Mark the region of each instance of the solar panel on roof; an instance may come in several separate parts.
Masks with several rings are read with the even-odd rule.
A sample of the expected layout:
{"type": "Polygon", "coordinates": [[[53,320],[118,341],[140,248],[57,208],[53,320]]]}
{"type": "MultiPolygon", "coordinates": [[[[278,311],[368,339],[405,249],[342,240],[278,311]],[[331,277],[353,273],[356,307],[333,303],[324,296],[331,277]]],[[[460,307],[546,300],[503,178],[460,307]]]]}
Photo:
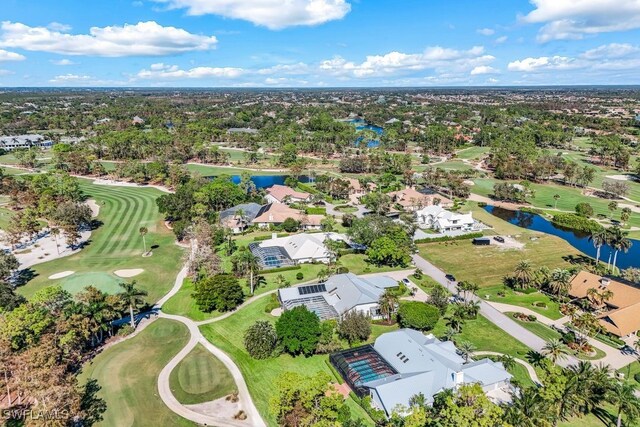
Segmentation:
{"type": "Polygon", "coordinates": [[[298,287],[298,291],[300,295],[304,295],[316,293],[326,292],[326,288],[324,284],[317,284],[313,285],[310,285],[298,287]]]}

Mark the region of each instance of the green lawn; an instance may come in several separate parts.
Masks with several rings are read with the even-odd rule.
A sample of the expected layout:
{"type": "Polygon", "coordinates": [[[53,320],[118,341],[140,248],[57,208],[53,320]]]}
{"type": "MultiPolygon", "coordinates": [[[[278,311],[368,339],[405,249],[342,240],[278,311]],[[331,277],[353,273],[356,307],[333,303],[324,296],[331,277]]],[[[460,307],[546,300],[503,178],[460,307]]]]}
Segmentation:
{"type": "Polygon", "coordinates": [[[9,209],[4,208],[0,208],[0,229],[5,230],[6,230],[10,220],[13,215],[13,211],[9,209]]]}
{"type": "Polygon", "coordinates": [[[170,387],[177,400],[184,404],[195,404],[207,402],[226,396],[237,390],[235,382],[225,365],[202,346],[198,344],[176,367],[170,374],[170,387]]]}
{"type": "Polygon", "coordinates": [[[491,151],[490,147],[473,146],[468,148],[463,149],[456,152],[456,158],[463,159],[473,160],[478,159],[491,151]]]}
{"type": "MultiPolygon", "coordinates": [[[[320,371],[333,375],[328,366],[328,355],[316,355],[309,357],[300,356],[295,358],[288,355],[282,355],[275,359],[257,360],[250,357],[244,349],[243,340],[244,331],[257,320],[266,320],[275,323],[275,318],[265,313],[264,309],[268,301],[268,297],[255,302],[226,319],[200,327],[205,337],[228,354],[235,362],[243,373],[251,394],[258,410],[269,425],[275,426],[276,422],[269,410],[269,399],[273,396],[276,379],[283,373],[288,371],[295,372],[305,375],[312,375],[320,371]]],[[[367,420],[367,425],[372,424],[366,414],[353,400],[349,399],[348,403],[354,416],[367,420]]],[[[384,327],[380,327],[377,332],[381,332],[384,327]]]]}
{"type": "Polygon", "coordinates": [[[99,425],[116,427],[125,426],[194,426],[196,425],[175,414],[166,407],[158,395],[157,386],[157,378],[162,369],[188,341],[188,329],[180,323],[164,319],[157,319],[137,336],[107,349],[85,365],[79,379],[81,384],[89,378],[97,379],[102,388],[98,395],[107,402],[107,411],[104,415],[104,421],[99,425]]]}
{"type": "Polygon", "coordinates": [[[212,165],[188,164],[187,167],[188,170],[193,173],[197,173],[203,176],[235,175],[239,175],[243,172],[248,171],[253,175],[281,175],[287,173],[277,172],[262,171],[257,169],[243,168],[227,167],[223,167],[212,165]]]}
{"type": "Polygon", "coordinates": [[[522,260],[529,260],[535,268],[545,266],[551,269],[558,268],[567,268],[572,265],[562,257],[581,254],[562,239],[541,233],[532,233],[519,228],[522,232],[518,240],[525,245],[523,249],[514,249],[504,250],[496,246],[474,246],[470,240],[464,240],[448,242],[427,243],[418,245],[421,256],[430,261],[445,271],[454,275],[457,280],[464,280],[474,282],[483,288],[497,285],[502,283],[504,277],[512,274],[516,265],[522,260]],[[534,234],[538,240],[529,240],[534,234]]]}
{"type": "Polygon", "coordinates": [[[134,278],[140,287],[148,291],[148,302],[154,302],[170,289],[181,266],[182,249],[176,245],[174,235],[165,225],[154,200],[163,193],[151,188],[118,187],[95,185],[86,180],[80,180],[82,189],[90,198],[95,199],[100,208],[98,219],[103,223],[99,228],[93,231],[88,245],[77,254],[31,267],[36,277],[17,290],[28,298],[46,286],[59,284],[73,293],[89,285],[94,285],[108,292],[118,291],[117,283],[128,279],[120,279],[113,275],[114,270],[133,268],[141,268],[146,271],[134,278]],[[147,247],[153,249],[153,255],[149,257],[142,257],[143,248],[142,241],[138,231],[141,226],[146,226],[149,231],[146,237],[147,247]],[[57,280],[49,280],[48,276],[63,271],[75,271],[76,274],[57,280]]]}
{"type": "Polygon", "coordinates": [[[553,339],[560,339],[562,334],[541,323],[537,321],[521,321],[512,317],[513,313],[509,312],[508,315],[514,321],[533,333],[546,341],[553,339]]]}
{"type": "Polygon", "coordinates": [[[561,319],[562,315],[559,310],[559,304],[546,295],[539,292],[535,292],[530,294],[526,294],[515,291],[502,285],[495,286],[484,288],[479,292],[479,296],[491,302],[495,302],[514,305],[529,309],[544,316],[553,320],[561,319]],[[533,305],[539,302],[546,303],[546,308],[533,305]],[[503,292],[505,296],[498,296],[499,292],[503,292]]]}

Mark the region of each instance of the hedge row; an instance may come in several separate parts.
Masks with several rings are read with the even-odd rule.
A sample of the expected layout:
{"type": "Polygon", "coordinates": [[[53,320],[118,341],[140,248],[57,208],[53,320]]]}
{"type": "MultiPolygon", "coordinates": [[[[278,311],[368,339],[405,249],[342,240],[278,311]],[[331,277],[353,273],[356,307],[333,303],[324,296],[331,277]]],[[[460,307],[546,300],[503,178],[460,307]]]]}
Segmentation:
{"type": "Polygon", "coordinates": [[[482,232],[477,232],[456,236],[446,236],[434,238],[427,238],[415,240],[416,245],[417,244],[423,243],[442,242],[460,240],[464,240],[476,238],[480,238],[484,236],[482,232]]]}
{"type": "Polygon", "coordinates": [[[318,215],[326,215],[326,208],[322,207],[309,207],[305,208],[305,213],[309,215],[313,215],[311,214],[318,215]]]}
{"type": "MultiPolygon", "coordinates": [[[[272,235],[270,233],[269,235],[261,236],[257,236],[254,238],[254,242],[262,241],[271,239],[272,237],[272,235]]],[[[277,237],[285,237],[289,235],[289,233],[279,233],[278,232],[277,237]]]]}
{"type": "Polygon", "coordinates": [[[318,194],[319,192],[316,188],[303,183],[300,183],[300,181],[297,185],[298,188],[303,191],[312,194],[318,194]]]}
{"type": "Polygon", "coordinates": [[[258,274],[263,274],[279,272],[297,270],[301,269],[302,268],[298,265],[295,266],[281,267],[278,268],[268,269],[258,271],[258,274]]]}

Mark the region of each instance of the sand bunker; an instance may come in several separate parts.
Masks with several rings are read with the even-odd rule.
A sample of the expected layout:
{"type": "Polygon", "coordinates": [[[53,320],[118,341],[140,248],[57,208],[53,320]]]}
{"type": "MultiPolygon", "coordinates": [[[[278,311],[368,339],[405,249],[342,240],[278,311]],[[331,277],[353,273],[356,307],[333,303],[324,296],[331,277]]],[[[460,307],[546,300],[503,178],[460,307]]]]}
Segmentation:
{"type": "Polygon", "coordinates": [[[608,175],[605,177],[611,179],[615,180],[628,181],[632,179],[630,175],[608,175]]]}
{"type": "Polygon", "coordinates": [[[99,213],[100,207],[96,202],[95,200],[91,199],[89,200],[87,200],[86,203],[90,208],[92,212],[92,216],[95,217],[97,217],[99,213]]]}
{"type": "Polygon", "coordinates": [[[114,271],[114,274],[119,277],[124,278],[128,278],[136,276],[144,272],[144,269],[136,268],[138,269],[126,269],[118,270],[114,271]]]}
{"type": "Polygon", "coordinates": [[[60,279],[66,277],[67,277],[75,273],[74,271],[62,271],[64,272],[57,273],[52,275],[47,278],[51,280],[57,279],[60,279]]]}

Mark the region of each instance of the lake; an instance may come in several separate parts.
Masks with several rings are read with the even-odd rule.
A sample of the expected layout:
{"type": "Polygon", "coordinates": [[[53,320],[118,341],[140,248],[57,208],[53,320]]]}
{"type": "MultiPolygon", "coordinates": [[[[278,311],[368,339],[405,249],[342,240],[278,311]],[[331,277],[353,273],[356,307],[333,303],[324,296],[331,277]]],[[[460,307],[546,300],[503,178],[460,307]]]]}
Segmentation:
{"type": "MultiPolygon", "coordinates": [[[[265,175],[263,176],[257,175],[255,176],[251,176],[251,181],[255,184],[257,189],[261,189],[268,188],[274,185],[284,185],[286,179],[289,175],[265,175]]],[[[241,179],[241,175],[231,175],[232,181],[236,184],[240,183],[241,179]]],[[[299,177],[299,182],[306,183],[311,182],[311,179],[307,176],[303,176],[299,177]]],[[[204,178],[210,179],[214,179],[216,176],[208,176],[204,178]]]]}
{"type": "MultiPolygon", "coordinates": [[[[485,206],[485,211],[512,224],[520,227],[553,235],[562,238],[575,248],[587,255],[595,258],[596,254],[596,249],[589,240],[589,233],[579,231],[558,226],[539,215],[526,212],[510,210],[492,206],[485,206]]],[[[632,245],[627,253],[619,252],[617,258],[617,267],[623,269],[631,267],[640,267],[640,240],[631,239],[632,245]]],[[[601,249],[601,260],[607,261],[611,249],[605,244],[601,249]]]]}

